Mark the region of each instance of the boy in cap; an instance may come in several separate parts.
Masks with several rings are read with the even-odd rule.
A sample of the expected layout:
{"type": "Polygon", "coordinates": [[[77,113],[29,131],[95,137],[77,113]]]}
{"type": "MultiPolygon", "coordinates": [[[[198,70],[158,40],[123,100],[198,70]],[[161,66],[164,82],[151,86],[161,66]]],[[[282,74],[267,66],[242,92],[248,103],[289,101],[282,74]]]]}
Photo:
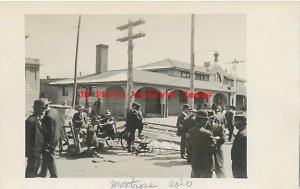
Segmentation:
{"type": "Polygon", "coordinates": [[[181,137],[180,147],[180,151],[181,157],[182,159],[186,159],[185,155],[186,151],[186,137],[184,132],[183,131],[183,124],[184,120],[188,119],[189,117],[189,112],[190,108],[188,104],[184,104],[186,105],[183,105],[183,112],[178,116],[176,125],[177,129],[177,131],[176,135],[181,137]]]}
{"type": "Polygon", "coordinates": [[[46,107],[44,101],[40,100],[35,100],[34,103],[33,109],[34,113],[28,117],[26,121],[25,122],[25,152],[27,159],[27,165],[25,173],[25,178],[30,178],[37,177],[37,173],[40,166],[41,160],[42,147],[44,143],[44,129],[41,122],[42,116],[44,115],[46,107]]]}
{"type": "Polygon", "coordinates": [[[214,141],[212,133],[208,130],[204,128],[207,123],[208,118],[208,114],[207,112],[203,110],[199,110],[197,113],[196,120],[196,126],[189,130],[190,143],[191,153],[192,154],[191,159],[192,174],[191,175],[192,178],[212,178],[212,175],[214,167],[213,153],[214,151],[214,141]]]}
{"type": "Polygon", "coordinates": [[[238,132],[234,140],[231,151],[232,167],[233,178],[247,178],[247,132],[246,127],[247,123],[247,119],[245,115],[236,115],[235,118],[235,125],[238,130],[238,132]]]}

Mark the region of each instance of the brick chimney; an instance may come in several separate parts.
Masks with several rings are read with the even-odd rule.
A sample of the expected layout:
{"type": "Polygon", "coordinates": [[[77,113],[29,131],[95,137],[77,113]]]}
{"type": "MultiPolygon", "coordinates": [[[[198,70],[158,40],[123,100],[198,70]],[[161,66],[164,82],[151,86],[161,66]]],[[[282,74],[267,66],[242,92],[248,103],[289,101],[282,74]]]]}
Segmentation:
{"type": "Polygon", "coordinates": [[[107,71],[108,61],[108,50],[109,46],[107,45],[102,44],[98,44],[97,46],[96,44],[96,74],[101,74],[99,73],[105,72],[107,71]]]}

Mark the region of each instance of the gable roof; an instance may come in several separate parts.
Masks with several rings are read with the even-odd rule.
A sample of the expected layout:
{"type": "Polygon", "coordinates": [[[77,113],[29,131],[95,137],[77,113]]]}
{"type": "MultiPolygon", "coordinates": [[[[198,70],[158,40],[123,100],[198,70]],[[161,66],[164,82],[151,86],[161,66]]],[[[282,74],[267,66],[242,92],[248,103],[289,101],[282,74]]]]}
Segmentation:
{"type": "MultiPolygon", "coordinates": [[[[143,70],[151,70],[166,69],[175,68],[189,71],[190,69],[190,64],[185,62],[180,61],[172,59],[167,59],[163,60],[136,67],[136,69],[143,70]]],[[[198,72],[209,74],[213,74],[204,67],[203,66],[195,65],[195,71],[198,72]]]]}
{"type": "MultiPolygon", "coordinates": [[[[136,83],[143,84],[158,85],[174,87],[183,88],[189,88],[190,83],[190,79],[188,78],[175,77],[167,75],[162,73],[152,72],[141,70],[133,69],[133,82],[136,83]]],[[[127,68],[122,70],[113,70],[101,73],[101,74],[94,75],[82,78],[77,79],[78,84],[88,84],[111,83],[127,83],[127,68]]],[[[224,84],[221,83],[196,80],[195,79],[194,84],[195,89],[199,89],[214,90],[230,92],[229,91],[224,84]]],[[[51,85],[66,85],[73,84],[73,79],[66,79],[64,80],[56,81],[49,84],[51,85]]]]}

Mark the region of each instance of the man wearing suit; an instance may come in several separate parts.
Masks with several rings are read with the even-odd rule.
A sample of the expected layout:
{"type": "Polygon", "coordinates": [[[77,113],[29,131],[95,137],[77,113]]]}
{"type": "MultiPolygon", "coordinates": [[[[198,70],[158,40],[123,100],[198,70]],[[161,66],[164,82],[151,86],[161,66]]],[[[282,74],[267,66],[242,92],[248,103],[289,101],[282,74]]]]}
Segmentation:
{"type": "Polygon", "coordinates": [[[51,179],[52,178],[57,178],[57,170],[55,162],[54,153],[55,149],[57,146],[61,135],[62,125],[64,120],[63,118],[56,109],[51,109],[49,105],[51,103],[45,98],[40,99],[43,100],[46,105],[46,110],[44,118],[42,120],[45,129],[44,140],[44,146],[42,156],[43,156],[42,161],[41,171],[39,175],[39,176],[44,177],[46,177],[47,173],[47,169],[49,170],[51,179]]]}
{"type": "Polygon", "coordinates": [[[247,178],[247,132],[246,127],[247,123],[247,119],[245,115],[238,115],[236,116],[235,117],[235,125],[238,130],[238,132],[234,140],[231,151],[232,167],[233,178],[247,178]]]}
{"type": "Polygon", "coordinates": [[[229,131],[229,136],[228,141],[231,141],[233,133],[234,128],[233,124],[234,112],[234,108],[235,110],[234,106],[230,106],[230,110],[228,111],[226,111],[225,115],[225,119],[226,121],[225,126],[229,131]]]}
{"type": "Polygon", "coordinates": [[[26,145],[25,151],[27,159],[27,165],[25,173],[25,178],[32,178],[37,176],[37,173],[40,166],[42,149],[44,142],[44,137],[43,135],[44,129],[41,122],[42,116],[44,115],[45,111],[45,105],[43,101],[39,100],[35,100],[33,108],[34,112],[31,116],[29,116],[25,122],[25,147],[26,145]]]}
{"type": "Polygon", "coordinates": [[[196,122],[195,120],[197,111],[196,109],[191,109],[189,114],[189,118],[183,121],[183,127],[182,129],[186,136],[186,146],[187,162],[190,163],[191,163],[191,151],[189,143],[190,142],[189,139],[189,133],[188,135],[189,130],[193,128],[195,126],[196,122]]]}
{"type": "Polygon", "coordinates": [[[178,116],[176,125],[177,129],[177,131],[176,135],[181,137],[180,147],[180,151],[181,157],[182,159],[186,159],[185,155],[186,149],[186,134],[187,133],[183,132],[183,124],[184,120],[188,119],[189,117],[189,109],[190,111],[189,105],[185,104],[184,106],[183,104],[183,112],[178,116]]]}
{"type": "Polygon", "coordinates": [[[196,122],[196,126],[189,130],[190,143],[190,147],[192,152],[191,162],[192,172],[191,177],[194,178],[212,178],[212,175],[214,167],[213,153],[214,151],[214,141],[212,133],[209,130],[205,129],[205,127],[207,123],[208,118],[208,114],[207,112],[203,110],[199,110],[197,113],[196,122]]]}
{"type": "Polygon", "coordinates": [[[131,146],[135,136],[135,132],[137,128],[139,131],[139,135],[140,135],[142,122],[143,122],[143,118],[141,114],[140,109],[141,105],[135,102],[133,102],[132,107],[128,112],[126,118],[126,126],[129,132],[129,138],[127,142],[128,144],[128,152],[131,152],[131,146]]]}
{"type": "Polygon", "coordinates": [[[206,128],[212,132],[214,139],[215,143],[214,160],[215,164],[215,168],[214,168],[217,178],[225,178],[225,172],[223,167],[224,163],[223,162],[224,160],[223,149],[222,147],[225,141],[225,132],[224,125],[219,123],[214,123],[215,116],[210,116],[208,122],[208,123],[206,126],[206,128]]]}

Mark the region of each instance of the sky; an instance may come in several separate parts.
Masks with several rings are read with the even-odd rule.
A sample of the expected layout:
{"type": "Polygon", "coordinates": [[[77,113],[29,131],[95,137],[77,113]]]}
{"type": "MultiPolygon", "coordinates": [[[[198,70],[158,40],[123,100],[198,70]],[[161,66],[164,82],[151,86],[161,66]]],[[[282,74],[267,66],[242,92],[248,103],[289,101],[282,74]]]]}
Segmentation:
{"type": "MultiPolygon", "coordinates": [[[[95,72],[96,55],[96,44],[104,44],[109,46],[108,63],[108,70],[122,69],[127,68],[128,57],[127,56],[127,42],[118,42],[117,39],[127,35],[126,29],[122,31],[115,29],[119,26],[127,23],[129,19],[133,21],[140,19],[144,19],[146,23],[133,28],[133,32],[136,33],[143,31],[147,36],[134,40],[133,61],[134,67],[169,58],[189,63],[190,61],[191,27],[191,15],[184,14],[146,15],[112,15],[104,14],[100,15],[82,15],[81,22],[78,57],[78,73],[87,74],[91,74],[95,72]]],[[[25,15],[25,33],[29,36],[26,40],[26,57],[35,58],[40,59],[41,66],[40,70],[41,78],[52,77],[73,77],[74,69],[77,28],[79,15],[25,15]]],[[[232,69],[232,64],[228,63],[233,61],[234,59],[246,61],[246,14],[202,14],[200,15],[195,15],[195,64],[203,66],[204,61],[214,61],[213,54],[215,50],[219,52],[219,64],[230,72],[232,69]]],[[[246,78],[246,66],[247,62],[238,64],[237,69],[237,74],[239,77],[246,78]]]]}

